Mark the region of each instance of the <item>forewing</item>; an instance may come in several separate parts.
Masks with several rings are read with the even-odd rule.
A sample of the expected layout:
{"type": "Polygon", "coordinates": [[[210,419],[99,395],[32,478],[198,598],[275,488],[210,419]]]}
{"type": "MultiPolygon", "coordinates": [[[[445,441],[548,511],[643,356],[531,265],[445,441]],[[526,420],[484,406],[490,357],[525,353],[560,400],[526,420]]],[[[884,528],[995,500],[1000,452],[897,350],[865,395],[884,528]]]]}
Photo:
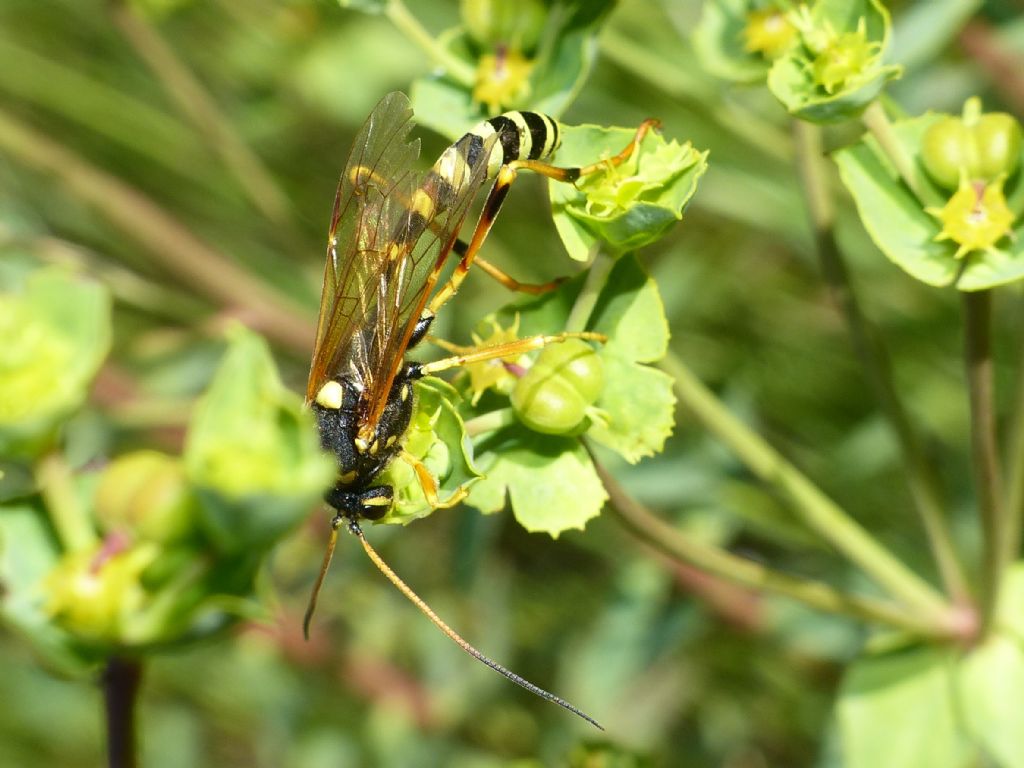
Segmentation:
{"type": "MultiPolygon", "coordinates": [[[[375,427],[385,406],[393,380],[401,367],[411,334],[422,313],[476,195],[487,179],[487,160],[498,137],[490,136],[472,155],[472,162],[467,160],[468,144],[461,142],[454,147],[462,161],[445,171],[447,185],[442,193],[427,174],[416,182],[417,186],[430,194],[435,204],[435,211],[427,222],[417,221],[415,213],[409,210],[401,211],[391,223],[393,242],[404,242],[403,257],[390,260],[380,274],[377,327],[374,338],[375,358],[381,367],[364,395],[367,409],[362,425],[369,430],[375,427]],[[403,232],[412,232],[415,236],[411,238],[403,232]]],[[[409,201],[415,190],[410,190],[409,201]]]]}
{"type": "Polygon", "coordinates": [[[342,371],[371,376],[375,370],[367,344],[367,329],[378,325],[380,313],[377,308],[379,279],[385,266],[390,229],[387,223],[406,208],[396,198],[416,186],[411,174],[419,154],[419,143],[406,141],[414,116],[408,98],[398,91],[384,97],[371,113],[355,139],[344,171],[339,181],[329,232],[324,280],[316,339],[305,399],[312,401],[326,381],[342,371]]]}

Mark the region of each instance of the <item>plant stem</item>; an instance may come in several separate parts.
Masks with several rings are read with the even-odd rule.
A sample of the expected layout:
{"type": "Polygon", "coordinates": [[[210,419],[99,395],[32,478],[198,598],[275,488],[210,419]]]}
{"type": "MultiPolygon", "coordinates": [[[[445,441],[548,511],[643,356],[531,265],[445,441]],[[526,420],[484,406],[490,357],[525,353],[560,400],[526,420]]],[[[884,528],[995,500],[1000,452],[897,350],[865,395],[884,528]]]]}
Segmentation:
{"type": "Polygon", "coordinates": [[[993,369],[991,342],[991,291],[962,292],[964,310],[965,340],[964,350],[971,416],[972,461],[976,484],[983,543],[983,558],[981,580],[982,627],[989,627],[997,599],[1000,577],[1004,569],[1004,558],[1008,550],[1005,539],[1008,526],[1006,512],[1001,495],[1001,487],[995,419],[993,369]]]}
{"type": "Polygon", "coordinates": [[[721,549],[690,539],[659,518],[629,496],[605,468],[595,460],[594,465],[610,498],[611,509],[622,524],[638,537],[672,559],[733,583],[793,599],[817,610],[883,624],[920,634],[946,636],[950,634],[952,626],[928,620],[907,611],[900,605],[889,600],[843,593],[823,582],[787,575],[721,549]]]}
{"type": "Polygon", "coordinates": [[[63,549],[70,552],[86,550],[94,546],[98,540],[97,535],[85,510],[79,500],[71,471],[61,454],[56,451],[51,451],[43,456],[38,462],[35,469],[36,480],[46,506],[47,512],[59,539],[63,549]]]}
{"type": "Polygon", "coordinates": [[[141,679],[142,667],[138,660],[113,657],[108,660],[102,676],[105,704],[108,760],[108,768],[134,768],[138,765],[136,727],[136,707],[141,679]]]}
{"type": "Polygon", "coordinates": [[[835,238],[835,216],[823,159],[821,129],[798,119],[794,124],[797,153],[797,165],[814,234],[814,240],[823,275],[832,300],[842,313],[854,350],[901,448],[904,474],[944,585],[955,602],[964,603],[970,598],[967,582],[946,521],[935,477],[923,454],[918,438],[896,390],[888,353],[877,332],[865,318],[835,238]]]}
{"type": "Polygon", "coordinates": [[[928,185],[923,182],[913,159],[906,151],[896,134],[893,126],[879,100],[874,100],[863,113],[862,120],[885,154],[892,163],[900,176],[921,203],[928,206],[941,206],[944,201],[928,185]]]}
{"type": "Polygon", "coordinates": [[[0,110],[0,146],[30,167],[54,175],[75,195],[97,208],[112,222],[158,258],[163,266],[212,299],[237,311],[252,325],[297,352],[307,353],[314,337],[313,325],[301,310],[215,249],[195,236],[190,230],[141,192],[90,164],[67,148],[47,138],[0,110]]]}
{"type": "Polygon", "coordinates": [[[489,412],[473,418],[465,422],[464,426],[467,436],[473,438],[486,433],[491,432],[518,422],[512,407],[508,407],[489,412]]]}
{"type": "MultiPolygon", "coordinates": [[[[1011,410],[1012,416],[1006,463],[1009,473],[1006,495],[1006,529],[1004,533],[1005,549],[1002,555],[1004,563],[1009,564],[1018,557],[1024,525],[1024,344],[1018,342],[1021,346],[1021,352],[1017,366],[1017,388],[1015,405],[1011,410]]],[[[1019,319],[1018,328],[1024,326],[1019,319]]],[[[1020,309],[1024,309],[1023,302],[1020,309]]]]}
{"type": "Polygon", "coordinates": [[[674,390],[684,406],[712,433],[730,448],[755,475],[771,485],[788,500],[804,523],[913,612],[920,621],[939,627],[950,625],[950,608],[935,589],[896,558],[807,478],[783,458],[760,437],[725,409],[722,404],[674,354],[670,353],[659,366],[675,379],[674,390]]]}
{"type": "Polygon", "coordinates": [[[447,74],[463,87],[472,87],[476,79],[476,74],[472,67],[453,55],[441,45],[436,40],[409,11],[401,0],[388,0],[385,10],[385,15],[408,39],[419,46],[435,63],[444,68],[447,74]]]}
{"type": "Polygon", "coordinates": [[[580,332],[585,330],[601,293],[606,285],[610,274],[617,260],[596,245],[594,251],[583,287],[578,295],[566,321],[565,330],[571,332],[580,332]]]}

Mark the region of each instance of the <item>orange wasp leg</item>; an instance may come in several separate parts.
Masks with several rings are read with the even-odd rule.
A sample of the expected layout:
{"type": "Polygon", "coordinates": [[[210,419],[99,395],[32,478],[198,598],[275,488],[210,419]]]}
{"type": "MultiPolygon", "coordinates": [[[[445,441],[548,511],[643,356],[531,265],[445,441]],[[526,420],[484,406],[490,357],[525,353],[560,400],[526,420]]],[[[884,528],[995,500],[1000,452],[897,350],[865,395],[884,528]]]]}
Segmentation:
{"type": "MultiPolygon", "coordinates": [[[[647,133],[660,125],[657,120],[650,119],[642,122],[629,144],[614,157],[584,166],[571,168],[559,167],[539,160],[515,160],[501,167],[494,184],[484,204],[480,219],[450,279],[434,296],[429,305],[429,311],[435,314],[457,292],[489,233],[512,184],[515,180],[520,169],[526,169],[560,182],[574,183],[580,178],[610,167],[616,167],[624,162],[631,156],[647,133]]],[[[485,268],[485,272],[496,278],[494,273],[485,268]]],[[[512,285],[517,282],[503,275],[512,285]]],[[[501,283],[506,284],[501,278],[497,278],[501,283]]],[[[491,265],[492,270],[499,272],[491,265]]]]}
{"type": "Polygon", "coordinates": [[[416,457],[403,449],[397,457],[406,462],[414,471],[428,504],[433,509],[444,509],[456,507],[468,495],[468,491],[461,487],[448,499],[443,502],[438,498],[438,486],[435,477],[425,465],[416,457]]]}

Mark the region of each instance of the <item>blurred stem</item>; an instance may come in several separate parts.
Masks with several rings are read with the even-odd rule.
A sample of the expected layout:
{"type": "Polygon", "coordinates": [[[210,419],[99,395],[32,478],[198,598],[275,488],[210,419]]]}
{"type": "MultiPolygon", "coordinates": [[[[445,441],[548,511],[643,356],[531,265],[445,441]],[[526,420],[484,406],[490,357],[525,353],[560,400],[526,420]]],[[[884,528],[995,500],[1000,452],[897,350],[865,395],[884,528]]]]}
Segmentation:
{"type": "Polygon", "coordinates": [[[419,46],[432,60],[445,69],[446,73],[459,84],[464,87],[472,87],[476,81],[476,73],[472,67],[453,55],[437,42],[436,38],[429,33],[409,11],[401,0],[388,0],[385,9],[385,15],[407,38],[419,46]]]}
{"type": "Polygon", "coordinates": [[[1006,536],[1009,526],[1001,495],[1000,474],[995,421],[993,367],[991,343],[991,291],[962,292],[965,329],[965,358],[971,417],[972,455],[983,541],[983,555],[981,585],[983,627],[989,626],[998,596],[999,581],[1005,566],[1004,559],[1008,550],[1006,536]]]}
{"type": "Polygon", "coordinates": [[[495,431],[501,428],[518,422],[512,407],[508,407],[489,412],[473,418],[465,422],[464,426],[467,436],[474,438],[482,434],[495,431]]]}
{"type": "Polygon", "coordinates": [[[876,98],[862,114],[862,120],[885,154],[892,163],[900,176],[920,202],[927,206],[941,206],[944,201],[922,181],[913,158],[908,154],[897,136],[893,126],[880,102],[876,98]]]}
{"type": "Polygon", "coordinates": [[[723,405],[674,354],[669,353],[660,365],[674,380],[674,390],[682,403],[708,430],[732,450],[757,477],[774,487],[791,505],[802,521],[914,613],[917,621],[936,627],[936,633],[960,623],[940,594],[887,550],[844,511],[754,432],[727,411],[723,405]]]}
{"type": "MultiPolygon", "coordinates": [[[[1010,439],[1007,449],[1007,465],[1010,476],[1008,482],[1006,496],[1006,511],[1005,550],[1002,555],[1004,563],[1009,564],[1018,557],[1024,525],[1024,343],[1019,342],[1021,351],[1017,366],[1016,401],[1012,410],[1012,424],[1010,430],[1010,439]]],[[[1018,320],[1017,328],[1024,328],[1024,320],[1018,320]]],[[[1024,311],[1024,301],[1019,306],[1024,311]]]]}
{"type": "Polygon", "coordinates": [[[288,201],[260,160],[241,138],[199,81],[154,28],[124,0],[116,0],[111,6],[111,13],[116,24],[138,55],[143,59],[184,114],[206,137],[208,141],[239,181],[242,189],[265,216],[280,227],[287,227],[290,221],[288,201]]]}
{"type": "Polygon", "coordinates": [[[830,613],[883,624],[919,634],[944,636],[949,634],[951,627],[907,611],[899,604],[883,599],[845,594],[822,582],[787,575],[721,549],[689,538],[656,516],[628,495],[607,470],[595,458],[594,465],[610,498],[611,509],[621,523],[635,535],[673,560],[695,567],[706,573],[743,586],[793,599],[815,609],[830,613]]]}
{"type": "Polygon", "coordinates": [[[100,211],[112,222],[160,260],[161,265],[215,301],[238,312],[249,324],[297,352],[307,354],[314,336],[314,328],[305,313],[212,247],[198,238],[186,227],[140,191],[90,164],[65,147],[22,124],[0,109],[0,146],[28,166],[54,175],[74,194],[100,211]]]}
{"type": "Polygon", "coordinates": [[[86,73],[93,68],[66,64],[58,57],[40,54],[20,45],[28,36],[21,34],[17,44],[4,34],[5,30],[0,26],[0,90],[4,92],[5,101],[21,100],[132,150],[170,174],[174,179],[185,178],[203,186],[199,194],[209,194],[211,189],[189,131],[175,118],[131,96],[122,88],[107,84],[101,76],[91,77],[86,73]]]}
{"type": "Polygon", "coordinates": [[[205,310],[203,303],[187,293],[169,288],[142,277],[132,271],[108,262],[79,244],[53,237],[39,237],[19,238],[0,222],[0,243],[15,243],[31,250],[40,259],[97,277],[111,290],[117,300],[150,313],[164,316],[184,324],[194,321],[197,316],[205,310]]]}
{"type": "Polygon", "coordinates": [[[108,660],[102,676],[105,704],[107,739],[108,763],[109,768],[134,768],[138,765],[136,729],[136,708],[142,672],[141,663],[134,659],[113,657],[108,660]]]}
{"type": "Polygon", "coordinates": [[[709,87],[702,81],[654,52],[651,48],[613,29],[605,29],[600,38],[601,51],[618,66],[632,75],[679,99],[687,99],[702,107],[718,127],[771,156],[787,160],[792,157],[793,149],[788,136],[776,125],[739,103],[722,98],[720,90],[709,87]]]}
{"type": "Polygon", "coordinates": [[[794,124],[797,153],[797,166],[813,231],[815,244],[822,271],[833,302],[841,310],[857,358],[900,445],[905,478],[921,520],[945,588],[956,603],[965,603],[969,598],[967,583],[945,516],[935,476],[925,458],[918,438],[896,390],[888,353],[876,331],[865,318],[835,238],[835,216],[823,156],[821,128],[798,119],[794,124]]]}
{"type": "Polygon", "coordinates": [[[579,332],[585,330],[601,293],[606,285],[610,274],[617,260],[599,246],[595,245],[594,251],[583,286],[566,320],[565,330],[571,332],[579,332]]]}
{"type": "Polygon", "coordinates": [[[70,552],[86,550],[92,548],[97,542],[97,535],[87,514],[80,501],[75,488],[73,475],[62,455],[56,451],[51,451],[43,456],[36,465],[35,470],[36,481],[42,495],[49,516],[64,550],[70,552]]]}

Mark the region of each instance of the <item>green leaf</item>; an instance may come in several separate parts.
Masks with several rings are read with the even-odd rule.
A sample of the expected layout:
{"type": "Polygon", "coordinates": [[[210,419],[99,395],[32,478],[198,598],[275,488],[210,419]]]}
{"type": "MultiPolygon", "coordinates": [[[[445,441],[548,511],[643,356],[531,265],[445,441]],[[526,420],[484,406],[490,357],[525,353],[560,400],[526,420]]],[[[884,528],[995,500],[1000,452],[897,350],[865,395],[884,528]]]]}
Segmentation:
{"type": "MultiPolygon", "coordinates": [[[[638,152],[620,166],[588,176],[575,185],[553,183],[549,185],[555,225],[570,256],[579,261],[586,261],[598,242],[609,252],[620,253],[637,249],[660,239],[682,216],[683,211],[696,190],[697,182],[707,169],[707,152],[696,151],[689,142],[666,141],[659,132],[649,132],[642,141],[638,152]]],[[[565,166],[584,166],[616,155],[628,145],[635,134],[635,129],[583,125],[563,128],[558,163],[565,166]]]]}
{"type": "Polygon", "coordinates": [[[982,645],[974,649],[963,662],[960,678],[960,704],[972,736],[998,763],[1001,768],[1021,768],[1024,764],[1024,709],[1020,705],[1021,693],[1024,689],[1024,655],[1019,640],[995,633],[982,645]]]}
{"type": "Polygon", "coordinates": [[[845,768],[965,768],[969,749],[958,722],[958,707],[954,698],[954,651],[941,648],[915,646],[861,658],[848,668],[841,687],[837,709],[845,768]]]}
{"type": "Polygon", "coordinates": [[[265,342],[258,336],[238,326],[231,334],[229,347],[212,383],[198,403],[191,419],[184,455],[187,477],[198,490],[202,509],[200,516],[215,543],[222,549],[229,550],[267,546],[304,517],[333,480],[337,470],[333,459],[321,451],[312,415],[303,407],[301,398],[283,387],[265,342]]]}
{"type": "Polygon", "coordinates": [[[707,0],[702,7],[701,18],[692,35],[694,49],[704,69],[717,77],[741,83],[752,83],[764,80],[771,65],[760,53],[752,53],[744,48],[744,32],[748,23],[748,13],[756,7],[750,0],[707,0]]]}
{"type": "Polygon", "coordinates": [[[545,532],[555,537],[565,530],[582,529],[587,521],[599,514],[607,496],[587,453],[576,439],[538,434],[525,429],[510,428],[494,433],[478,444],[479,464],[485,476],[472,487],[467,502],[486,514],[502,510],[508,497],[516,518],[523,527],[532,532],[545,532]]]}
{"type": "Polygon", "coordinates": [[[51,442],[60,426],[84,402],[92,379],[109,350],[111,337],[111,300],[104,286],[58,269],[44,269],[31,274],[21,293],[0,295],[0,336],[5,342],[0,346],[0,454],[8,459],[38,455],[51,442]]]}
{"type": "Polygon", "coordinates": [[[596,441],[617,452],[629,462],[634,463],[661,450],[674,425],[675,397],[670,376],[644,364],[658,362],[668,349],[669,332],[663,304],[656,284],[643,270],[634,258],[620,260],[612,272],[591,318],[590,329],[606,334],[609,340],[598,350],[605,364],[605,388],[596,405],[606,415],[604,420],[596,419],[587,434],[596,441]]]}
{"type": "Polygon", "coordinates": [[[890,31],[889,13],[878,0],[819,0],[808,13],[805,6],[790,14],[801,33],[802,45],[796,45],[776,60],[768,74],[767,87],[792,115],[800,119],[818,123],[840,122],[857,117],[881,92],[887,82],[901,74],[902,67],[883,64],[890,31]],[[841,81],[824,80],[820,68],[830,53],[849,70],[841,81]],[[843,47],[843,43],[861,35],[870,51],[851,52],[843,47]]]}
{"type": "MultiPolygon", "coordinates": [[[[675,397],[670,376],[645,365],[660,360],[667,350],[669,334],[664,308],[656,283],[648,276],[635,257],[626,257],[615,263],[586,328],[608,335],[607,342],[596,347],[604,365],[605,388],[595,404],[598,413],[586,435],[617,452],[632,463],[660,451],[674,424],[675,397]]],[[[563,327],[582,286],[581,277],[544,296],[518,302],[503,309],[498,315],[507,327],[515,315],[519,314],[521,335],[548,333],[563,327]]]]}
{"type": "MultiPolygon", "coordinates": [[[[1012,282],[1024,277],[1024,221],[1016,227],[1013,238],[1002,240],[1007,245],[987,251],[974,252],[961,259],[954,257],[958,246],[950,241],[936,242],[935,237],[942,231],[938,219],[925,211],[922,204],[902,181],[895,169],[873,137],[868,136],[856,144],[834,154],[844,184],[853,197],[864,225],[875,244],[888,258],[911,276],[929,285],[940,287],[954,284],[960,291],[980,290],[1012,282]]],[[[914,159],[917,180],[939,198],[946,197],[929,180],[919,159],[922,139],[929,126],[946,116],[930,113],[919,117],[896,122],[893,126],[896,137],[905,152],[914,159]]],[[[1024,174],[1017,174],[1005,187],[1007,203],[1014,212],[1024,211],[1024,174]]]]}
{"type": "MultiPolygon", "coordinates": [[[[415,409],[410,426],[404,437],[404,449],[423,462],[438,482],[438,499],[442,504],[482,476],[473,463],[473,450],[460,415],[452,403],[460,399],[458,392],[444,381],[434,377],[427,377],[415,382],[415,409]]],[[[415,472],[407,462],[397,459],[380,475],[378,484],[393,486],[395,494],[392,510],[379,522],[405,524],[428,515],[434,510],[427,501],[415,472]]]]}

